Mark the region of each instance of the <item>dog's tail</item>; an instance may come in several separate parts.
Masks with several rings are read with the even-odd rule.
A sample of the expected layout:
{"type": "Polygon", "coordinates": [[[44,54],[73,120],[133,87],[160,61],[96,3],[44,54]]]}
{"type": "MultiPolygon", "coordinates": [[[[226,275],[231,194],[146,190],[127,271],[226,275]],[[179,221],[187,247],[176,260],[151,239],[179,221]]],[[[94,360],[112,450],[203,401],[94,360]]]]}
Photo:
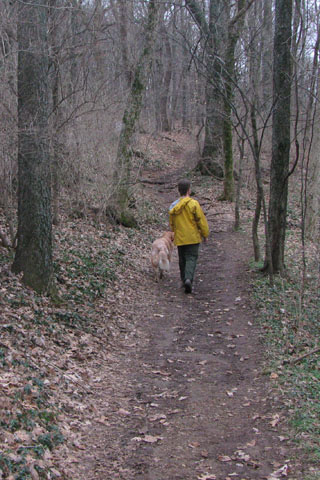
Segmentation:
{"type": "Polygon", "coordinates": [[[159,269],[162,271],[167,271],[167,273],[170,269],[170,263],[169,261],[167,252],[161,251],[159,253],[159,269]]]}

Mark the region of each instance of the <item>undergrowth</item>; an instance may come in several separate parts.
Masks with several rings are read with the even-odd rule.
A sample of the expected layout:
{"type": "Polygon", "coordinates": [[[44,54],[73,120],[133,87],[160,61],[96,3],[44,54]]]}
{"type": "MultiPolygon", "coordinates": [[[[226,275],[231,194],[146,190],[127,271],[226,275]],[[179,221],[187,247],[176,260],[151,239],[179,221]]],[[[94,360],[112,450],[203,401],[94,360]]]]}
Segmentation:
{"type": "Polygon", "coordinates": [[[10,274],[12,254],[3,249],[0,258],[0,272],[2,280],[0,295],[0,306],[3,310],[0,319],[0,477],[12,480],[20,480],[66,478],[63,472],[56,470],[54,454],[57,448],[68,448],[64,445],[70,442],[70,431],[62,420],[66,409],[76,418],[78,405],[87,391],[84,381],[88,372],[88,363],[101,357],[100,350],[112,335],[118,335],[121,318],[117,306],[121,290],[119,286],[125,282],[129,271],[132,276],[140,268],[141,258],[131,246],[137,236],[141,253],[147,232],[134,232],[114,226],[66,219],[62,227],[55,231],[54,268],[59,302],[54,302],[49,297],[38,295],[23,285],[20,277],[10,274]]]}
{"type": "Polygon", "coordinates": [[[264,332],[263,338],[265,349],[267,353],[268,371],[276,379],[278,392],[289,410],[289,427],[294,441],[299,449],[303,451],[311,465],[310,472],[306,472],[308,480],[315,480],[320,478],[319,466],[320,462],[320,360],[319,342],[320,336],[319,311],[319,266],[317,262],[316,248],[313,244],[309,244],[306,253],[306,274],[303,281],[302,268],[301,247],[299,243],[298,232],[293,230],[288,237],[286,253],[287,271],[284,278],[275,275],[274,286],[270,287],[268,277],[261,277],[253,282],[253,295],[259,310],[259,319],[264,332]]]}

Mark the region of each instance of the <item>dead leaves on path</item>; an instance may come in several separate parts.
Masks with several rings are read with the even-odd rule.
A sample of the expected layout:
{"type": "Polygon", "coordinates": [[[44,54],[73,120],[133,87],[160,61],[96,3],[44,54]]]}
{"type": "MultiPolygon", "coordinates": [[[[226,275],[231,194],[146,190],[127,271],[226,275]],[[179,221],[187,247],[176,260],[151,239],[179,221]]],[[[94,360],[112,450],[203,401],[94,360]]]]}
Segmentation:
{"type": "Polygon", "coordinates": [[[143,442],[147,443],[152,444],[160,442],[163,438],[162,436],[158,436],[146,435],[142,437],[134,437],[130,440],[137,442],[143,442]]]}
{"type": "Polygon", "coordinates": [[[215,480],[217,479],[216,475],[205,473],[197,477],[198,480],[215,480]]]}
{"type": "Polygon", "coordinates": [[[269,476],[268,476],[266,480],[277,480],[283,478],[287,478],[289,473],[290,473],[290,468],[288,464],[285,464],[274,472],[269,476]]]}
{"type": "MultiPolygon", "coordinates": [[[[0,420],[3,433],[0,437],[0,479],[19,475],[19,470],[27,467],[33,480],[45,475],[66,478],[65,467],[75,462],[72,451],[87,449],[79,436],[79,426],[84,419],[90,425],[105,427],[109,425],[108,415],[96,411],[90,395],[98,391],[103,380],[99,373],[103,364],[104,372],[109,371],[112,354],[108,353],[110,343],[118,339],[130,340],[131,313],[127,304],[133,288],[127,281],[141,275],[143,254],[148,255],[140,248],[138,255],[132,247],[133,242],[126,230],[115,232],[106,230],[106,225],[92,225],[67,219],[56,233],[57,304],[45,296],[37,295],[21,283],[21,276],[11,274],[9,264],[1,262],[0,317],[0,420]],[[118,286],[125,280],[127,286],[125,291],[118,286]],[[130,262],[130,273],[126,272],[124,268],[130,262]],[[60,451],[59,455],[50,456],[51,451],[60,451]],[[130,250],[130,258],[124,254],[130,250]],[[28,452],[20,456],[19,451],[28,452]]],[[[146,241],[146,233],[137,232],[135,240],[142,246],[146,241]]],[[[120,417],[126,415],[124,410],[119,412],[120,417]]],[[[69,478],[73,478],[69,471],[69,478]]]]}

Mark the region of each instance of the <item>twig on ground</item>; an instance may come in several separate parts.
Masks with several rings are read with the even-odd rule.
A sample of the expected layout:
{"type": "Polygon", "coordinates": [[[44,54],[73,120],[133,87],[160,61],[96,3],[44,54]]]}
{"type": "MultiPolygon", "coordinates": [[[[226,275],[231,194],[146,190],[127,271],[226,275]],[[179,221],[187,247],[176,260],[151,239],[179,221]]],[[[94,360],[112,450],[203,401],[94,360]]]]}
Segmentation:
{"type": "Polygon", "coordinates": [[[290,360],[286,360],[282,363],[285,364],[296,364],[298,363],[305,358],[314,354],[320,351],[320,347],[318,347],[314,349],[294,359],[290,360]]]}

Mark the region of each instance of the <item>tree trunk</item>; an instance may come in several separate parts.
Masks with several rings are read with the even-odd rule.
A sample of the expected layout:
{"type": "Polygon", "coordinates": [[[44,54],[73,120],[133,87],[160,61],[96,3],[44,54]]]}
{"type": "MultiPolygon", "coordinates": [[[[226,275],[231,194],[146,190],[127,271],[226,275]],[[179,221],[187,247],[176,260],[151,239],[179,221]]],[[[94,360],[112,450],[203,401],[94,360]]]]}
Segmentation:
{"type": "MultiPolygon", "coordinates": [[[[239,230],[240,226],[240,210],[241,192],[241,188],[243,177],[243,168],[245,149],[245,138],[239,138],[238,140],[239,158],[239,168],[238,181],[236,190],[235,201],[235,219],[234,228],[235,230],[239,230]]],[[[246,119],[244,119],[244,127],[245,129],[246,119]]]]}
{"type": "Polygon", "coordinates": [[[128,214],[127,210],[130,197],[130,182],[131,160],[132,153],[131,146],[132,138],[134,134],[137,122],[140,116],[145,88],[148,77],[151,67],[153,50],[155,42],[155,33],[158,20],[159,4],[154,0],[150,0],[148,6],[147,23],[145,33],[145,40],[142,52],[134,72],[133,80],[122,122],[122,128],[119,141],[116,161],[116,165],[113,179],[116,192],[116,196],[115,207],[117,220],[121,223],[128,226],[134,225],[132,216],[128,214]]]}
{"type": "Polygon", "coordinates": [[[163,37],[164,45],[165,57],[164,62],[165,68],[163,78],[161,82],[161,87],[159,103],[160,102],[159,108],[160,106],[160,120],[161,130],[167,132],[171,131],[168,112],[168,108],[170,92],[170,87],[172,75],[172,54],[170,41],[167,30],[164,25],[162,25],[161,32],[163,37]]]}
{"type": "Polygon", "coordinates": [[[307,197],[306,214],[305,225],[306,235],[316,241],[320,242],[320,165],[319,157],[320,141],[319,127],[318,129],[315,125],[319,125],[320,117],[319,112],[315,115],[316,120],[314,128],[314,136],[310,153],[309,172],[309,178],[307,184],[307,197]]]}
{"type": "Polygon", "coordinates": [[[253,137],[253,149],[255,169],[255,175],[257,188],[256,193],[256,201],[255,212],[252,224],[252,235],[254,254],[254,258],[257,263],[260,259],[260,246],[259,241],[258,230],[260,219],[263,197],[263,190],[261,176],[260,157],[258,137],[256,119],[256,108],[254,100],[251,106],[250,118],[251,120],[252,135],[253,137]]]}
{"type": "Polygon", "coordinates": [[[292,8],[292,0],[276,0],[275,7],[275,24],[273,70],[274,103],[272,137],[272,152],[269,215],[269,229],[272,263],[273,272],[278,273],[283,271],[285,266],[284,259],[288,187],[289,158],[290,148],[290,109],[291,75],[291,30],[292,8]]]}
{"type": "Polygon", "coordinates": [[[48,61],[47,38],[47,22],[48,0],[31,0],[27,3],[18,2],[18,155],[18,178],[19,182],[18,205],[18,244],[12,269],[16,273],[23,272],[23,281],[29,286],[39,292],[47,292],[50,286],[52,275],[52,244],[50,178],[49,145],[48,138],[48,61]]]}
{"type": "Polygon", "coordinates": [[[124,74],[126,81],[126,87],[129,88],[131,84],[132,80],[132,71],[129,52],[129,45],[128,34],[129,36],[128,27],[128,19],[129,13],[128,8],[128,4],[127,0],[119,0],[119,23],[121,42],[121,50],[124,74]]]}
{"type": "MultiPolygon", "coordinates": [[[[224,200],[230,201],[234,201],[234,168],[232,142],[232,115],[233,93],[233,83],[235,80],[235,49],[241,32],[243,27],[245,15],[244,14],[245,0],[238,0],[236,17],[228,22],[228,27],[227,46],[225,56],[225,70],[224,74],[225,78],[224,109],[224,190],[223,196],[224,200]]],[[[231,15],[228,11],[228,17],[231,15]]]]}
{"type": "Polygon", "coordinates": [[[204,146],[202,154],[202,159],[208,163],[220,163],[223,157],[225,125],[224,126],[223,83],[223,72],[222,59],[224,59],[224,49],[226,38],[227,25],[224,7],[224,2],[220,0],[217,1],[211,0],[209,13],[208,36],[206,50],[207,82],[206,89],[206,110],[205,133],[204,146]]]}
{"type": "Polygon", "coordinates": [[[52,181],[52,219],[54,226],[59,224],[60,183],[59,174],[60,169],[59,154],[61,149],[60,146],[58,129],[59,127],[61,112],[59,106],[59,46],[58,33],[59,11],[57,8],[58,0],[49,0],[50,7],[49,14],[49,20],[50,24],[49,29],[49,40],[51,54],[50,58],[52,73],[51,95],[52,97],[52,108],[51,147],[51,155],[52,159],[51,163],[52,181]]]}
{"type": "Polygon", "coordinates": [[[261,80],[262,90],[263,108],[266,112],[271,107],[272,101],[272,32],[272,0],[263,0],[263,12],[262,35],[262,47],[261,70],[261,80]]]}
{"type": "Polygon", "coordinates": [[[215,1],[211,0],[210,3],[209,22],[206,18],[205,14],[199,3],[194,0],[186,0],[186,6],[199,27],[204,42],[205,56],[205,74],[206,78],[205,97],[206,105],[205,128],[204,144],[199,165],[199,169],[202,174],[209,175],[211,174],[220,178],[223,177],[223,170],[221,164],[223,157],[224,120],[223,111],[223,85],[222,60],[224,56],[223,50],[226,27],[222,0],[215,1]]]}

